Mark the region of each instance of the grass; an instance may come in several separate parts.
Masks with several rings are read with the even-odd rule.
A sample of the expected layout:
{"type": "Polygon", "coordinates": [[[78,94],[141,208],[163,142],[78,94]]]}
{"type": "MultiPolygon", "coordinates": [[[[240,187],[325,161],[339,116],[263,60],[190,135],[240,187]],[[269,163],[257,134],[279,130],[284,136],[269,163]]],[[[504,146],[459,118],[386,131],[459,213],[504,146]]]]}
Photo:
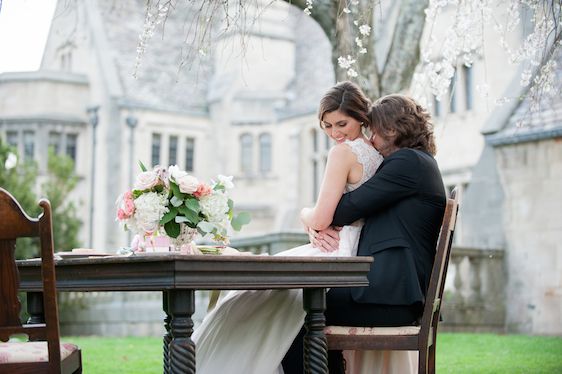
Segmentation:
{"type": "Polygon", "coordinates": [[[145,374],[162,373],[162,339],[150,337],[109,338],[101,337],[65,337],[60,340],[67,342],[71,342],[79,346],[82,351],[83,372],[87,374],[127,373],[134,374],[145,374]]]}
{"type": "MultiPolygon", "coordinates": [[[[473,334],[457,333],[440,333],[438,337],[437,352],[437,373],[534,373],[562,373],[562,337],[541,337],[516,335],[473,334]]],[[[162,373],[162,338],[133,338],[67,337],[62,340],[78,344],[82,350],[84,373],[93,374],[102,374],[115,372],[137,374],[162,373]]]]}
{"type": "Polygon", "coordinates": [[[534,373],[562,374],[562,337],[541,337],[535,336],[453,333],[440,333],[437,340],[437,373],[508,373],[512,374],[521,373],[534,373]]]}

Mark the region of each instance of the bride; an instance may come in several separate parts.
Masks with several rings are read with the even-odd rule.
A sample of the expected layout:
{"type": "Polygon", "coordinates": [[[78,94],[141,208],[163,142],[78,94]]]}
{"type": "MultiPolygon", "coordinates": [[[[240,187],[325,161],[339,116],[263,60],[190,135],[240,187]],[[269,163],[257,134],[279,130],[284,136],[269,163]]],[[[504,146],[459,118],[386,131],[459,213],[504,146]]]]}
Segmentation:
{"type": "MultiPolygon", "coordinates": [[[[232,374],[265,374],[282,373],[281,361],[303,325],[305,315],[302,305],[302,292],[298,290],[270,290],[266,291],[230,291],[218,303],[195,331],[192,338],[197,347],[197,372],[205,374],[227,373],[232,374]]],[[[314,208],[304,208],[301,213],[301,220],[307,230],[322,230],[330,225],[338,202],[344,193],[352,191],[373,176],[383,159],[363,133],[363,129],[369,126],[370,102],[356,85],[350,82],[341,82],[329,90],[321,100],[318,113],[321,129],[337,143],[329,151],[324,177],[318,198],[314,208]]],[[[343,228],[340,232],[340,243],[337,251],[327,252],[308,244],[276,254],[276,256],[355,256],[362,225],[360,220],[343,228]]]]}

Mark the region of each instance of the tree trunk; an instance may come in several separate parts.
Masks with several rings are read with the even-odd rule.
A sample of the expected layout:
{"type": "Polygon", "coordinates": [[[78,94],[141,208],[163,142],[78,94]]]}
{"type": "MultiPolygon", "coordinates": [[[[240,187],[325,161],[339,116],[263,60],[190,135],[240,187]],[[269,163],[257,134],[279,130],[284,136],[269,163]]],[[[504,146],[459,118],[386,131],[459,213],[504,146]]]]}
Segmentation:
{"type": "MultiPolygon", "coordinates": [[[[399,14],[393,34],[393,38],[382,72],[378,71],[377,58],[375,52],[376,39],[374,32],[377,19],[374,15],[374,8],[376,4],[371,1],[360,1],[358,5],[360,14],[367,14],[367,24],[370,24],[372,31],[365,46],[368,52],[357,58],[357,71],[360,76],[350,79],[356,81],[370,98],[375,99],[386,94],[401,91],[408,88],[420,57],[420,50],[419,45],[425,22],[425,15],[424,11],[428,4],[428,0],[401,0],[399,14]]],[[[358,48],[355,44],[355,38],[359,35],[357,26],[353,25],[351,17],[341,11],[348,3],[344,0],[319,0],[314,3],[311,16],[320,26],[328,38],[332,47],[332,62],[334,66],[337,81],[349,79],[344,69],[339,68],[337,60],[340,56],[357,55],[358,48]]],[[[305,9],[307,3],[303,0],[285,0],[301,9],[305,9]]]]}
{"type": "Polygon", "coordinates": [[[400,6],[399,14],[393,35],[392,43],[383,69],[380,86],[381,90],[380,94],[384,95],[401,91],[408,88],[411,82],[415,68],[419,62],[420,56],[420,44],[425,22],[425,15],[424,11],[428,5],[428,0],[402,0],[400,6]]]}

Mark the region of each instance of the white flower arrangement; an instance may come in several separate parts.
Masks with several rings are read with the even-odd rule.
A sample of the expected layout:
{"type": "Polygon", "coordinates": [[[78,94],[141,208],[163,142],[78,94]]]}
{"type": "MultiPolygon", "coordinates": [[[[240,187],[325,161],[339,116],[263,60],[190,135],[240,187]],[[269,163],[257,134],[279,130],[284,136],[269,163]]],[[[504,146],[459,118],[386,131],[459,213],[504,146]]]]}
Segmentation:
{"type": "Polygon", "coordinates": [[[117,220],[123,224],[125,229],[130,230],[143,238],[164,234],[182,244],[182,237],[188,233],[197,233],[203,236],[211,236],[213,240],[224,244],[228,243],[228,229],[240,230],[242,226],[250,221],[249,213],[242,212],[234,217],[233,210],[233,202],[228,195],[228,190],[234,188],[232,177],[218,176],[217,181],[213,181],[209,184],[202,182],[195,177],[180,169],[175,165],[165,168],[158,166],[149,171],[141,164],[142,171],[137,177],[133,189],[125,192],[117,199],[117,220]]]}

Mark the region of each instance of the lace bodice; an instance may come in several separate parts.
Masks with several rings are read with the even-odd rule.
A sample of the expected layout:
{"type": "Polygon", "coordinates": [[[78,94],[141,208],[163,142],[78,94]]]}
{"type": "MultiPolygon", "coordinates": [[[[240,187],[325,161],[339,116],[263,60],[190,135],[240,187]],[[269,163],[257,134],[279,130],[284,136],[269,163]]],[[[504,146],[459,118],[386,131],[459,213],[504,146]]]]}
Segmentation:
{"type": "Polygon", "coordinates": [[[358,138],[354,140],[346,140],[345,142],[356,156],[358,161],[363,167],[363,173],[361,179],[356,183],[348,183],[345,187],[345,192],[353,191],[373,176],[383,160],[383,157],[371,145],[367,143],[361,138],[358,138]]]}

